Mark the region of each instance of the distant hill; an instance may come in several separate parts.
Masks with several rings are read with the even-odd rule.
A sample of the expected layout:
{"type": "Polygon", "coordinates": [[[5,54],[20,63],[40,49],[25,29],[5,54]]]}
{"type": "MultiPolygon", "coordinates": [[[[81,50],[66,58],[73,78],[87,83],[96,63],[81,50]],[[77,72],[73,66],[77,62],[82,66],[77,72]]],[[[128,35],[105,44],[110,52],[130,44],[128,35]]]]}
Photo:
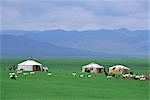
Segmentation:
{"type": "Polygon", "coordinates": [[[15,31],[9,30],[3,30],[1,34],[3,34],[2,37],[2,47],[3,55],[7,55],[10,54],[26,56],[26,55],[45,56],[47,57],[52,56],[62,56],[67,57],[65,56],[92,57],[143,57],[148,56],[149,48],[149,30],[140,30],[132,31],[127,29],[107,30],[101,29],[103,30],[97,30],[77,31],[71,31],[57,30],[37,31],[29,31],[13,30],[15,31]],[[12,49],[13,47],[16,48],[19,46],[19,49],[12,49]],[[29,48],[24,47],[24,44],[29,47],[29,48]],[[21,51],[22,54],[18,54],[19,52],[17,51],[21,51]],[[16,53],[11,53],[13,51],[16,53]],[[9,35],[4,35],[4,34],[8,34],[9,35]],[[11,50],[11,52],[8,50],[11,50]],[[36,52],[35,50],[36,47],[36,52]]]}
{"type": "Polygon", "coordinates": [[[37,57],[78,57],[81,56],[79,57],[101,56],[91,52],[80,50],[69,48],[57,46],[54,45],[49,43],[44,43],[30,39],[23,37],[19,36],[5,35],[1,35],[1,56],[8,57],[32,57],[30,56],[37,57]]]}
{"type": "Polygon", "coordinates": [[[135,31],[131,31],[126,29],[110,30],[106,30],[102,29],[104,30],[86,31],[70,31],[56,30],[52,30],[35,33],[27,34],[23,34],[22,36],[30,38],[38,41],[50,43],[60,46],[72,48],[75,48],[85,50],[97,52],[101,52],[118,53],[136,53],[147,54],[149,50],[149,45],[148,47],[149,41],[149,31],[146,30],[144,31],[139,30],[135,31]]]}

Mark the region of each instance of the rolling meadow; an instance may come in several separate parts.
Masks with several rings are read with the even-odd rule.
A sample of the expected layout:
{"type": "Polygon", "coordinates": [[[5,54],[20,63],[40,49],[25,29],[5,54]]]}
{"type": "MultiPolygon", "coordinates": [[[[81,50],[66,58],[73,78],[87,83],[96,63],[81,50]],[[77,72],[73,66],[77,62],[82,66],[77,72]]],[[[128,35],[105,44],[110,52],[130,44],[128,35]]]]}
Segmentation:
{"type": "Polygon", "coordinates": [[[105,67],[107,71],[108,67],[110,67],[114,65],[121,64],[126,66],[130,68],[133,73],[138,74],[150,73],[149,66],[149,60],[147,59],[103,59],[93,58],[95,59],[89,58],[37,58],[34,60],[38,61],[44,65],[42,66],[47,66],[52,74],[52,76],[47,76],[47,72],[37,72],[36,71],[34,75],[29,75],[29,74],[25,76],[21,74],[21,75],[18,76],[17,80],[10,79],[9,76],[9,72],[13,72],[8,70],[8,67],[13,66],[17,66],[17,64],[25,60],[24,58],[4,58],[2,59],[1,60],[0,66],[1,80],[0,79],[1,87],[1,100],[148,100],[150,99],[149,94],[149,90],[150,82],[148,81],[143,81],[127,79],[119,79],[113,78],[108,80],[104,74],[105,73],[100,73],[95,76],[94,75],[90,78],[86,77],[88,73],[84,73],[84,77],[80,78],[79,76],[75,77],[72,77],[72,72],[76,72],[78,76],[80,73],[81,75],[81,68],[82,66],[92,62],[95,62],[105,67]]]}

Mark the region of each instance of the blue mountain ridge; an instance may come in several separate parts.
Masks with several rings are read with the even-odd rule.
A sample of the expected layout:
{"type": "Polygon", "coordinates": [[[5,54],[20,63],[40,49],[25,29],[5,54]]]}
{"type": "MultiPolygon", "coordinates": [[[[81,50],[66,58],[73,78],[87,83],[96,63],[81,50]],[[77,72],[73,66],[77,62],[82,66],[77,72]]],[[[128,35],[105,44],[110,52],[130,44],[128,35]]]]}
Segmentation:
{"type": "Polygon", "coordinates": [[[148,56],[149,48],[149,30],[137,30],[133,31],[126,29],[122,29],[110,30],[100,29],[102,30],[97,30],[77,31],[72,31],[56,30],[38,31],[10,30],[3,30],[1,31],[2,49],[2,56],[29,56],[50,57],[143,57],[148,56]]]}

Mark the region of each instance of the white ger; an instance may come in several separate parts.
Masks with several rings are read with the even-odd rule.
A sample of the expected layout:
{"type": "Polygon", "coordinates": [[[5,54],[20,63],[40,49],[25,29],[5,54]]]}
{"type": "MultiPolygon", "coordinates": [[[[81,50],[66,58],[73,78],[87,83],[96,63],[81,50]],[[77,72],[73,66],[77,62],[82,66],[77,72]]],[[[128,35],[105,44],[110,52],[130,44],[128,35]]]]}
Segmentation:
{"type": "Polygon", "coordinates": [[[33,60],[28,60],[24,61],[18,64],[18,70],[29,71],[42,71],[43,69],[43,68],[42,64],[33,60]]]}
{"type": "Polygon", "coordinates": [[[90,64],[82,66],[82,72],[95,73],[102,73],[104,69],[104,67],[98,64],[94,63],[90,63],[90,64]]]}

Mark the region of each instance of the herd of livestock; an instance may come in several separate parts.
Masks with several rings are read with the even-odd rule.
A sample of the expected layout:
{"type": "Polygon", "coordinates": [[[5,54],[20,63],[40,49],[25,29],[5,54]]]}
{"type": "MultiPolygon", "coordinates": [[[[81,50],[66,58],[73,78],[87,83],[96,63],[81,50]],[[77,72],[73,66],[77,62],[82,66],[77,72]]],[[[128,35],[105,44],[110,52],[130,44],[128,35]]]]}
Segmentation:
{"type": "MultiPolygon", "coordinates": [[[[105,74],[106,76],[106,78],[111,79],[115,78],[118,79],[126,79],[139,80],[143,81],[146,80],[150,80],[150,74],[145,74],[137,75],[132,73],[126,74],[110,74],[109,73],[105,74]]],[[[22,74],[22,75],[26,76],[31,75],[38,74],[38,72],[32,72],[34,71],[28,72],[21,71],[18,71],[14,72],[10,72],[9,75],[10,79],[12,79],[16,80],[18,77],[18,76],[22,74]]],[[[94,77],[99,73],[81,73],[77,74],[76,72],[72,72],[72,77],[78,77],[82,78],[86,77],[90,78],[94,77]]],[[[47,77],[48,76],[52,76],[53,74],[50,72],[46,72],[47,77]]]]}
{"type": "MultiPolygon", "coordinates": [[[[95,63],[91,63],[83,66],[82,67],[82,71],[80,73],[72,72],[72,77],[78,77],[82,78],[86,77],[91,78],[96,76],[100,73],[104,73],[105,77],[109,79],[117,78],[118,79],[126,79],[139,80],[143,81],[146,80],[150,80],[150,73],[144,74],[135,74],[130,70],[131,69],[123,65],[115,65],[108,68],[108,70],[107,72],[105,67],[95,63]]],[[[32,75],[39,72],[39,71],[44,72],[48,75],[46,76],[52,76],[52,73],[48,71],[48,67],[43,67],[43,65],[33,60],[27,60],[19,64],[18,65],[18,70],[16,66],[13,66],[8,68],[10,71],[9,76],[11,79],[15,79],[15,80],[17,79],[20,74],[21,76],[21,74],[25,76],[32,75]]]]}

